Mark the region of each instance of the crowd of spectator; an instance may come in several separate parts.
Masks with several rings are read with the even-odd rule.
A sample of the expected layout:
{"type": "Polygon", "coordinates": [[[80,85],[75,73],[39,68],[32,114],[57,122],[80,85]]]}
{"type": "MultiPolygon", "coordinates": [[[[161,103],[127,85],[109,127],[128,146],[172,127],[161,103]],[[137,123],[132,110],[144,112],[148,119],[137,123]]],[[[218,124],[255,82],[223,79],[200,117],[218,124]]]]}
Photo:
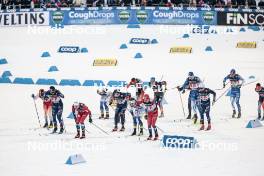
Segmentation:
{"type": "Polygon", "coordinates": [[[165,6],[169,7],[173,6],[174,7],[178,6],[195,7],[218,7],[241,8],[264,8],[264,0],[0,0],[0,9],[8,9],[31,8],[40,8],[63,7],[84,7],[107,6],[165,6]]]}

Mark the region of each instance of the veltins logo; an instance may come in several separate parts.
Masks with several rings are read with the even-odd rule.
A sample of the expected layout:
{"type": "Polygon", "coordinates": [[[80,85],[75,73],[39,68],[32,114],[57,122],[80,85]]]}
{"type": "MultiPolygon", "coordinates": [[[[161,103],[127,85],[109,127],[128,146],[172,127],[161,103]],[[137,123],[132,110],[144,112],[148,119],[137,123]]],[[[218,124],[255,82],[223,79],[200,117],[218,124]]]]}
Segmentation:
{"type": "Polygon", "coordinates": [[[64,17],[64,13],[59,11],[57,12],[53,12],[52,15],[52,19],[55,24],[62,24],[64,17]]]}
{"type": "Polygon", "coordinates": [[[141,24],[145,23],[145,22],[148,17],[148,13],[146,11],[140,10],[139,12],[138,10],[136,14],[137,18],[137,19],[141,24]]]}
{"type": "Polygon", "coordinates": [[[203,20],[206,22],[204,23],[208,23],[207,24],[212,22],[214,19],[214,13],[209,11],[205,12],[203,14],[203,20]]]}
{"type": "Polygon", "coordinates": [[[130,17],[130,12],[126,11],[120,11],[119,16],[120,21],[123,23],[127,23],[127,22],[130,17]]]}

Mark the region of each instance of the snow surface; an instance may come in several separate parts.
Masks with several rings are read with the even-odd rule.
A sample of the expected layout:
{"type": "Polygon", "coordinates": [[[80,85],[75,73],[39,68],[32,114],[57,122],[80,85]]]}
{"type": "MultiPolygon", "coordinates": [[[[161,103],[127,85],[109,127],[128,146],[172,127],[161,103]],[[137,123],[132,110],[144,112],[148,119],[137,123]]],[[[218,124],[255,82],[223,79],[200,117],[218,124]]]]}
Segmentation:
{"type": "MultiPolygon", "coordinates": [[[[0,126],[0,174],[9,176],[18,175],[36,176],[61,175],[83,176],[88,175],[175,175],[256,176],[264,176],[263,166],[264,128],[249,129],[245,128],[248,121],[255,118],[257,113],[257,95],[254,91],[255,83],[243,87],[241,99],[242,119],[230,119],[232,108],[227,97],[221,98],[212,109],[211,113],[213,129],[207,132],[203,131],[198,131],[199,125],[193,125],[191,121],[184,120],[179,94],[176,90],[169,89],[183,83],[188,72],[192,71],[203,80],[206,86],[213,89],[221,88],[223,79],[229,72],[231,68],[235,68],[246,79],[253,74],[264,85],[264,31],[255,32],[248,29],[244,33],[210,34],[190,34],[190,38],[185,39],[181,38],[183,33],[175,33],[181,26],[155,26],[149,25],[143,26],[139,29],[127,29],[123,24],[114,26],[73,26],[60,30],[53,30],[48,27],[39,27],[34,29],[48,34],[35,34],[26,27],[8,28],[0,28],[1,45],[0,50],[0,57],[7,58],[8,64],[0,65],[1,72],[8,70],[14,75],[11,80],[17,77],[32,77],[35,82],[38,78],[73,79],[78,79],[82,82],[87,79],[103,80],[106,84],[108,80],[128,80],[132,77],[138,77],[147,82],[151,76],[167,81],[169,90],[166,94],[166,99],[169,103],[165,107],[165,118],[158,119],[157,125],[166,132],[159,131],[160,135],[169,134],[192,136],[198,140],[201,148],[189,150],[167,150],[161,147],[159,141],[146,141],[147,131],[143,137],[128,137],[132,130],[132,117],[127,113],[126,121],[126,131],[122,133],[111,133],[114,112],[110,110],[111,120],[99,120],[99,97],[96,93],[96,88],[83,87],[55,86],[65,95],[63,116],[67,132],[61,135],[51,135],[49,130],[39,128],[38,122],[32,99],[30,95],[37,92],[41,88],[48,89],[48,86],[5,84],[0,84],[0,101],[1,105],[0,126]],[[74,140],[75,130],[74,120],[66,118],[70,112],[72,103],[77,100],[88,105],[92,111],[94,123],[106,130],[111,135],[106,135],[93,126],[86,122],[88,132],[85,140],[74,140]],[[93,59],[105,57],[118,59],[118,67],[92,67],[93,59]],[[67,45],[84,47],[88,48],[89,53],[67,54],[57,53],[58,47],[67,45]],[[154,45],[132,45],[127,43],[132,37],[157,39],[159,43],[154,45]],[[82,164],[72,166],[64,164],[69,156],[81,153],[87,162],[82,164]],[[170,54],[169,49],[174,46],[193,46],[193,54],[170,54]],[[257,49],[237,49],[235,44],[240,41],[257,41],[257,49]],[[48,73],[48,68],[55,64],[60,71],[48,73]],[[51,58],[41,58],[41,52],[50,51],[51,58]],[[132,58],[137,52],[141,52],[144,58],[137,60],[132,58]],[[205,47],[211,45],[214,52],[205,52],[205,47]],[[128,49],[120,50],[119,46],[126,42],[128,49]],[[80,34],[78,30],[86,30],[87,34],[80,34]]],[[[43,124],[42,102],[38,99],[37,106],[43,124]]],[[[182,95],[186,113],[188,92],[182,95]]],[[[222,91],[217,91],[217,96],[221,95],[222,91]]],[[[216,29],[226,30],[223,26],[216,29]]]]}

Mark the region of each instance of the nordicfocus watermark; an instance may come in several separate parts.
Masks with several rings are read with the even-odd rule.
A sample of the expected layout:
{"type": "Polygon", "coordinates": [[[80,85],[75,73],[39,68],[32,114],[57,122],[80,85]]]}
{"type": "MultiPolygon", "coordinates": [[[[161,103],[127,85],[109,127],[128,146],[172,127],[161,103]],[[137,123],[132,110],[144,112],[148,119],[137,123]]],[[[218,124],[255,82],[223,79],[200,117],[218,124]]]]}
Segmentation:
{"type": "Polygon", "coordinates": [[[71,34],[78,35],[106,35],[106,27],[102,26],[76,26],[70,25],[59,30],[57,27],[46,27],[46,28],[34,26],[28,26],[27,29],[27,34],[30,35],[73,35],[71,34]]]}
{"type": "Polygon", "coordinates": [[[239,33],[239,29],[236,27],[218,26],[219,27],[214,26],[204,25],[194,25],[190,24],[192,25],[173,26],[175,25],[160,25],[159,28],[159,34],[164,35],[173,35],[192,34],[197,35],[202,34],[209,34],[228,35],[236,35],[239,33]]]}
{"type": "Polygon", "coordinates": [[[202,141],[194,143],[191,143],[189,139],[184,140],[180,139],[181,140],[172,140],[165,144],[167,145],[165,147],[163,143],[160,147],[163,150],[177,150],[181,151],[184,150],[203,151],[221,151],[230,152],[237,152],[239,148],[238,145],[238,143],[234,142],[216,141],[202,141]]]}
{"type": "Polygon", "coordinates": [[[70,151],[83,150],[91,152],[98,152],[105,151],[106,149],[106,145],[103,143],[94,144],[88,143],[82,143],[74,141],[69,142],[63,141],[45,142],[34,142],[30,141],[28,142],[27,143],[27,150],[30,151],[56,151],[60,150],[65,151],[70,151]]]}

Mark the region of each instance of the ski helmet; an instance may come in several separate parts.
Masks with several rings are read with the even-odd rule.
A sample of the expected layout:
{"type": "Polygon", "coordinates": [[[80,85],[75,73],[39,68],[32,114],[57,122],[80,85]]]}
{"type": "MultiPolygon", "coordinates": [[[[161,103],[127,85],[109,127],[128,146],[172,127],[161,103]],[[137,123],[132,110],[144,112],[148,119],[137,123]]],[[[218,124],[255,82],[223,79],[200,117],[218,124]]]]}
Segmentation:
{"type": "Polygon", "coordinates": [[[54,86],[50,86],[50,90],[51,94],[55,94],[55,87],[54,86]]]}
{"type": "Polygon", "coordinates": [[[236,74],[236,70],[235,69],[231,69],[230,74],[233,74],[231,75],[236,74]]]}
{"type": "Polygon", "coordinates": [[[189,78],[190,77],[194,76],[194,73],[190,71],[188,74],[189,78]]]}
{"type": "Polygon", "coordinates": [[[155,77],[151,77],[150,80],[150,82],[155,82],[155,77]]]}
{"type": "Polygon", "coordinates": [[[262,84],[258,83],[256,85],[256,91],[259,91],[261,89],[261,85],[262,84]]]}
{"type": "Polygon", "coordinates": [[[132,78],[131,81],[131,82],[135,82],[136,80],[136,78],[132,78]]]}

